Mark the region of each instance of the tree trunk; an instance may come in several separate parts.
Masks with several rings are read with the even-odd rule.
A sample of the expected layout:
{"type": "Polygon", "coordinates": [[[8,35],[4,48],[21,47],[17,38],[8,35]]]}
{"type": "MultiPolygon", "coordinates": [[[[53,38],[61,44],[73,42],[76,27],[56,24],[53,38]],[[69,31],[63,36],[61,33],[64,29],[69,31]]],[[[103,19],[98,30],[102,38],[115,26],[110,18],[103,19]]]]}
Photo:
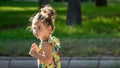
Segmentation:
{"type": "Polygon", "coordinates": [[[107,0],[96,0],[96,6],[107,6],[107,0]]]}
{"type": "Polygon", "coordinates": [[[38,0],[38,5],[39,9],[44,5],[48,4],[49,0],[38,0]]]}
{"type": "Polygon", "coordinates": [[[68,4],[67,17],[66,24],[69,25],[81,24],[81,4],[80,0],[68,0],[68,4]]]}

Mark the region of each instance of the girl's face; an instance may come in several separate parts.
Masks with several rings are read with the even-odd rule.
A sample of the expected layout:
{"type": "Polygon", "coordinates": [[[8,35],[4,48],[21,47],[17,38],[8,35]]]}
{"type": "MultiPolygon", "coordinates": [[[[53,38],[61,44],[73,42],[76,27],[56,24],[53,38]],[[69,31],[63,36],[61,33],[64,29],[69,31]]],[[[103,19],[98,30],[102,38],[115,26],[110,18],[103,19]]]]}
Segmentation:
{"type": "Polygon", "coordinates": [[[33,35],[38,38],[42,40],[45,40],[49,38],[52,28],[51,30],[51,26],[47,26],[44,24],[40,22],[34,22],[33,21],[32,26],[33,35]]]}

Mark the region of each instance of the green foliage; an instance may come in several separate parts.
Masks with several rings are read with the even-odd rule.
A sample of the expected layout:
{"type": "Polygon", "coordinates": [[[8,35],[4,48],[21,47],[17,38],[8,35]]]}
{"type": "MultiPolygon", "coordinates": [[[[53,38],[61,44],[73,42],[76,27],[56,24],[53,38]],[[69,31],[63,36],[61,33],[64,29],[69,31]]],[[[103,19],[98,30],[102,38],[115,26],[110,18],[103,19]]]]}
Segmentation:
{"type": "MultiPolygon", "coordinates": [[[[120,43],[118,38],[113,38],[97,39],[93,39],[95,38],[89,39],[83,39],[67,38],[60,38],[61,43],[61,47],[63,47],[59,50],[61,51],[61,56],[66,57],[81,57],[79,56],[83,57],[87,57],[90,56],[94,57],[99,56],[120,56],[119,54],[120,52],[120,48],[119,50],[120,46],[119,45],[120,43]]],[[[36,43],[39,44],[39,40],[34,38],[35,39],[21,39],[17,40],[13,39],[0,39],[0,55],[3,56],[1,55],[6,56],[29,56],[28,51],[29,53],[30,48],[32,43],[36,43]]]]}
{"type": "Polygon", "coordinates": [[[119,28],[119,24],[118,21],[117,21],[113,18],[111,18],[100,17],[93,19],[85,22],[84,24],[83,22],[83,27],[87,29],[85,30],[87,30],[94,33],[98,34],[103,33],[107,33],[107,34],[111,33],[118,32],[117,29],[119,28]]]}
{"type": "MultiPolygon", "coordinates": [[[[36,11],[37,7],[30,7],[31,5],[29,2],[27,6],[26,5],[24,2],[15,3],[17,2],[12,2],[6,1],[8,2],[0,2],[1,7],[0,8],[1,9],[0,12],[0,18],[1,22],[0,25],[0,29],[8,28],[17,27],[28,25],[28,22],[30,21],[28,21],[30,17],[31,16],[33,16],[31,15],[35,12],[33,11],[36,11]]],[[[31,3],[34,5],[35,5],[35,3],[31,3]]]]}
{"type": "Polygon", "coordinates": [[[11,0],[0,0],[1,1],[13,1],[11,0]]]}
{"type": "Polygon", "coordinates": [[[22,28],[18,27],[20,28],[9,29],[5,30],[1,30],[0,33],[0,39],[34,39],[34,36],[31,34],[33,33],[28,30],[26,30],[27,26],[26,28],[22,28]]]}
{"type": "MultiPolygon", "coordinates": [[[[67,37],[78,38],[83,37],[81,38],[95,37],[93,38],[100,37],[120,37],[120,23],[119,25],[120,19],[119,13],[120,9],[119,4],[115,3],[111,3],[106,7],[94,7],[96,6],[92,3],[83,3],[82,10],[82,17],[83,21],[81,26],[77,25],[73,26],[68,26],[65,24],[67,9],[67,5],[65,3],[59,2],[53,2],[49,3],[54,7],[57,13],[56,22],[55,20],[56,28],[54,34],[55,35],[59,37],[67,37]]],[[[0,8],[0,21],[1,19],[0,28],[2,33],[0,35],[3,38],[17,38],[19,39],[22,35],[22,38],[33,38],[31,33],[25,30],[31,23],[28,21],[30,17],[36,13],[38,8],[37,7],[37,3],[33,2],[27,2],[27,4],[26,6],[26,2],[12,2],[6,1],[8,2],[0,2],[1,7],[0,8]],[[23,33],[18,33],[21,32],[22,32],[23,30],[23,33]],[[16,35],[19,34],[20,36],[16,35]],[[8,33],[11,32],[11,34],[8,33]],[[16,34],[14,33],[15,31],[16,33],[16,34]],[[20,28],[17,28],[18,27],[20,28]],[[26,34],[25,32],[26,31],[26,34]],[[12,36],[13,35],[15,36],[12,36]]]]}
{"type": "MultiPolygon", "coordinates": [[[[105,53],[105,55],[119,56],[120,51],[119,48],[119,43],[113,43],[109,42],[111,39],[106,43],[104,41],[106,40],[103,40],[103,43],[101,43],[97,42],[100,44],[95,43],[91,44],[89,44],[93,42],[85,41],[81,41],[89,38],[99,39],[97,38],[115,38],[115,37],[119,38],[120,36],[120,11],[120,4],[114,3],[108,3],[110,4],[106,7],[94,7],[96,6],[92,3],[83,3],[82,6],[82,19],[83,21],[81,26],[77,25],[71,26],[67,26],[65,23],[67,10],[67,6],[66,3],[58,2],[53,2],[51,3],[50,3],[55,9],[57,13],[57,15],[55,23],[56,28],[53,34],[61,39],[62,39],[62,47],[61,52],[62,50],[62,56],[98,56],[105,53]],[[78,50],[80,51],[75,51],[78,50]],[[67,50],[67,55],[66,53],[67,50]]],[[[33,2],[15,2],[8,1],[4,2],[0,2],[0,25],[0,53],[1,55],[18,56],[28,56],[28,52],[30,47],[32,43],[37,42],[36,39],[29,30],[26,30],[26,29],[31,23],[28,21],[30,17],[36,13],[38,8],[37,7],[37,3],[33,2]]]]}
{"type": "Polygon", "coordinates": [[[54,2],[64,2],[69,0],[54,0],[54,2]]]}
{"type": "MultiPolygon", "coordinates": [[[[30,48],[33,41],[31,40],[18,40],[20,41],[16,40],[10,39],[12,40],[0,40],[0,55],[3,56],[1,55],[10,56],[28,56],[29,54],[28,55],[29,49],[30,48]],[[12,42],[12,43],[11,44],[11,42],[12,42]]],[[[35,41],[35,40],[34,39],[34,41],[35,41]]]]}

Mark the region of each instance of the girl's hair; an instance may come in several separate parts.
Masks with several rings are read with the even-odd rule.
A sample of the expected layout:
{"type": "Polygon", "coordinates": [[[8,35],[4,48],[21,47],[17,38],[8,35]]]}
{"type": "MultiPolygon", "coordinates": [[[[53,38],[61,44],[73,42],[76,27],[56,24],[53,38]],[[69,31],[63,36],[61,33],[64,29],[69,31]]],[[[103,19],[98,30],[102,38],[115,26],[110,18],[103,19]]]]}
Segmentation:
{"type": "Polygon", "coordinates": [[[55,29],[54,24],[55,17],[56,13],[55,15],[55,10],[49,5],[46,5],[42,6],[42,7],[38,13],[34,16],[30,18],[31,23],[32,22],[37,22],[45,24],[43,25],[51,26],[52,27],[52,31],[55,29]]]}

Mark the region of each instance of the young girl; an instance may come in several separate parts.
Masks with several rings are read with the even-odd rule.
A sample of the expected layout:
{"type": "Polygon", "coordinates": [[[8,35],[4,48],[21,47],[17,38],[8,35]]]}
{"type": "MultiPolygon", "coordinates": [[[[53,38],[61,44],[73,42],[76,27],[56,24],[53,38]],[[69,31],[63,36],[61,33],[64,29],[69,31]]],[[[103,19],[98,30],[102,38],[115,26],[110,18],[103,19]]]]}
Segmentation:
{"type": "Polygon", "coordinates": [[[41,42],[39,46],[35,43],[32,44],[29,54],[33,57],[37,59],[38,67],[39,68],[61,68],[60,61],[59,53],[60,43],[58,38],[52,36],[52,32],[53,32],[55,27],[54,26],[55,11],[54,10],[50,5],[46,5],[42,7],[40,11],[41,12],[39,12],[34,16],[32,20],[32,24],[31,28],[33,32],[33,35],[39,39],[40,39],[41,42]]]}

